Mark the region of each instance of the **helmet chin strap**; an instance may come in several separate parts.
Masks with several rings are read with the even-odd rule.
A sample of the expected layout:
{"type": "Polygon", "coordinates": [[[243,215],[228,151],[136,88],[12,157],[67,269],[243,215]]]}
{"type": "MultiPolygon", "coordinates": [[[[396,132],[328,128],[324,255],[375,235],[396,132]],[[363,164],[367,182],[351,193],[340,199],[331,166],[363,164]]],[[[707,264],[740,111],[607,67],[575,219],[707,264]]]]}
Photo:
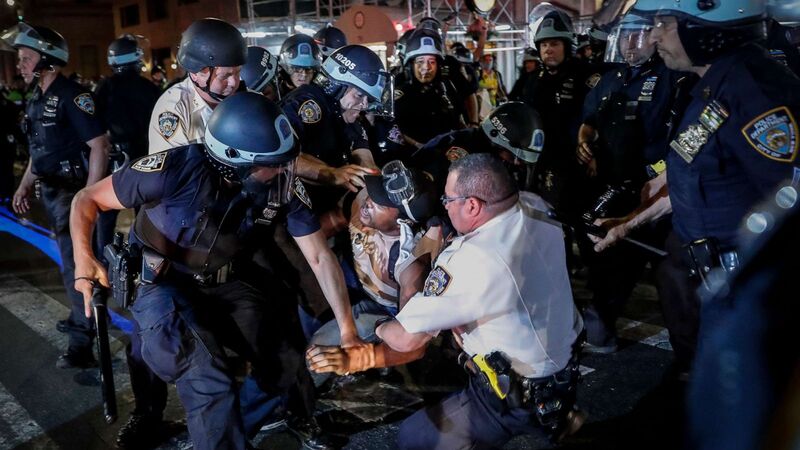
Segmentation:
{"type": "Polygon", "coordinates": [[[224,95],[215,93],[210,90],[211,81],[214,75],[215,67],[210,68],[209,76],[206,82],[205,86],[200,86],[192,77],[192,83],[214,100],[218,102],[221,102],[226,99],[229,95],[224,95]]]}

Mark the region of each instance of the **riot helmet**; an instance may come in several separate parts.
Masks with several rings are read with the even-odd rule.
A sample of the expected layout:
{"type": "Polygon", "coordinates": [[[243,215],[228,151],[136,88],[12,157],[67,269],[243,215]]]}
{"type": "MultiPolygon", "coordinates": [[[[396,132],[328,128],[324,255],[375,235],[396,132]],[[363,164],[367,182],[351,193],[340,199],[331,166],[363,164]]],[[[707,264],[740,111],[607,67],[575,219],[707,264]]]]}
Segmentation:
{"type": "Polygon", "coordinates": [[[545,136],[542,121],[538,113],[530,106],[522,102],[515,101],[502,104],[493,110],[481,123],[481,129],[493,145],[510,152],[518,159],[530,164],[536,163],[543,149],[545,136]]]}
{"type": "Polygon", "coordinates": [[[316,70],[320,67],[322,60],[320,48],[312,37],[302,34],[295,34],[286,39],[281,46],[279,59],[281,66],[286,72],[291,73],[293,67],[306,68],[310,68],[316,70]]]}
{"type": "Polygon", "coordinates": [[[190,73],[197,73],[208,67],[212,68],[219,67],[235,67],[242,66],[246,60],[246,44],[244,38],[238,29],[232,25],[222,20],[214,18],[205,18],[193,22],[183,33],[177,56],[178,63],[190,73]]]}
{"type": "Polygon", "coordinates": [[[439,34],[429,29],[417,29],[412,33],[407,42],[405,53],[404,63],[407,64],[413,61],[417,56],[430,55],[437,57],[440,61],[443,57],[443,45],[441,37],[439,34]]]}
{"type": "Polygon", "coordinates": [[[529,47],[524,49],[523,53],[522,62],[524,63],[530,61],[541,62],[541,57],[540,59],[539,51],[535,48],[529,47]]]}
{"type": "Polygon", "coordinates": [[[347,45],[347,38],[343,31],[329,24],[315,33],[313,37],[319,47],[322,54],[326,57],[330,56],[335,50],[344,46],[347,45]]]}
{"type": "Polygon", "coordinates": [[[17,49],[25,47],[35,51],[40,55],[40,60],[35,67],[35,74],[34,75],[38,77],[42,70],[53,70],[54,66],[66,66],[69,58],[69,52],[67,43],[63,36],[54,30],[50,28],[38,26],[31,26],[24,22],[20,22],[15,26],[3,32],[2,39],[17,49]]]}
{"type": "Polygon", "coordinates": [[[405,60],[405,56],[407,48],[408,41],[411,36],[415,30],[413,29],[407,30],[399,37],[395,47],[397,61],[402,65],[405,60]]]}
{"type": "Polygon", "coordinates": [[[143,64],[144,51],[139,44],[137,37],[129,34],[125,34],[113,41],[109,46],[107,54],[108,63],[114,72],[119,73],[128,70],[140,70],[143,64]]]}
{"type": "Polygon", "coordinates": [[[649,60],[655,52],[655,45],[648,41],[649,36],[652,29],[652,21],[629,11],[612,31],[608,38],[608,42],[605,54],[605,62],[612,63],[624,63],[630,66],[638,66],[649,60]]]}
{"type": "Polygon", "coordinates": [[[242,67],[240,76],[248,91],[252,92],[261,93],[264,89],[274,78],[277,72],[278,66],[278,59],[267,50],[261,47],[255,46],[249,46],[247,49],[247,61],[242,67]]]}
{"type": "Polygon", "coordinates": [[[567,14],[560,10],[554,10],[549,12],[543,17],[534,37],[534,43],[538,46],[542,41],[550,39],[560,39],[564,41],[568,51],[574,43],[574,35],[572,22],[567,14]]]}
{"type": "Polygon", "coordinates": [[[440,21],[434,17],[422,17],[418,23],[416,29],[420,30],[425,29],[435,32],[437,34],[444,40],[442,25],[440,21]]]}
{"type": "Polygon", "coordinates": [[[575,40],[576,44],[576,52],[579,52],[585,48],[590,47],[590,39],[588,34],[584,33],[577,35],[575,40]]]}
{"type": "Polygon", "coordinates": [[[407,168],[402,161],[396,160],[387,163],[381,170],[381,175],[368,175],[364,177],[366,188],[370,198],[378,205],[398,209],[400,218],[404,220],[409,220],[416,223],[424,223],[436,214],[439,203],[437,187],[430,175],[422,171],[407,168]]]}
{"type": "Polygon", "coordinates": [[[472,64],[474,60],[474,56],[472,52],[467,48],[462,45],[460,46],[453,46],[453,54],[456,59],[463,64],[472,64]]]}
{"type": "Polygon", "coordinates": [[[214,110],[206,127],[204,140],[207,157],[213,167],[225,178],[233,182],[241,183],[243,191],[259,205],[277,206],[287,203],[291,197],[294,176],[293,172],[294,162],[299,153],[299,145],[289,121],[280,108],[264,96],[250,92],[243,92],[222,101],[214,110]],[[265,180],[254,173],[254,168],[265,167],[278,169],[275,176],[265,180]]]}
{"type": "Polygon", "coordinates": [[[357,88],[369,96],[367,110],[384,115],[392,115],[393,111],[392,105],[393,99],[391,76],[386,72],[380,59],[375,53],[366,47],[359,45],[348,45],[335,51],[325,61],[322,66],[323,78],[320,82],[325,92],[338,100],[343,96],[348,86],[357,88]]]}
{"type": "MultiPolygon", "coordinates": [[[[657,16],[673,16],[677,21],[678,35],[685,51],[694,66],[700,66],[708,64],[718,57],[747,43],[766,37],[766,27],[767,3],[763,0],[735,0],[729,1],[715,0],[679,1],[671,0],[638,0],[632,9],[635,14],[650,18],[657,16]]],[[[654,26],[661,25],[655,22],[654,26]]]]}

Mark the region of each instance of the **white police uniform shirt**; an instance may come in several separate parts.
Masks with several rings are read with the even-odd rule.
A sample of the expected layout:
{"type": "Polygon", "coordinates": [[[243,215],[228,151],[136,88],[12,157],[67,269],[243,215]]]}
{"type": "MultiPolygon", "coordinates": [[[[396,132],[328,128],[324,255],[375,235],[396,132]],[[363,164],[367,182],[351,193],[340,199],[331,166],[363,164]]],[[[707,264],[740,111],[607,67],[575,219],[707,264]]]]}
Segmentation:
{"type": "Polygon", "coordinates": [[[197,92],[195,86],[188,75],[186,79],[176,84],[163,93],[156,103],[151,116],[149,128],[149,154],[155,153],[181,146],[202,142],[206,125],[213,111],[206,101],[197,92]]]}
{"type": "Polygon", "coordinates": [[[563,369],[571,358],[572,345],[584,326],[574,304],[567,272],[562,229],[533,217],[533,210],[548,210],[545,202],[535,194],[522,192],[518,203],[472,232],[456,238],[438,257],[426,281],[424,291],[414,296],[399,313],[396,318],[409,333],[424,332],[432,333],[451,328],[463,338],[463,350],[470,355],[483,354],[500,351],[511,360],[513,369],[523,377],[545,377],[563,369]]]}

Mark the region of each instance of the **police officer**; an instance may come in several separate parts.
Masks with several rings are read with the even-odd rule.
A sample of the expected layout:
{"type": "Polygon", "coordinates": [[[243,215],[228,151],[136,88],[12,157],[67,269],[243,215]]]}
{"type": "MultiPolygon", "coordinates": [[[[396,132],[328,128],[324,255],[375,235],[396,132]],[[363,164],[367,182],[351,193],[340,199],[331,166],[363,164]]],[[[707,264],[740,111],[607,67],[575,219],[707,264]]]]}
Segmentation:
{"type": "Polygon", "coordinates": [[[36,183],[51,226],[55,233],[61,257],[63,282],[72,305],[70,315],[67,321],[69,340],[67,352],[59,357],[56,365],[60,368],[89,367],[95,364],[92,349],[93,332],[92,323],[82,313],[81,296],[73,287],[75,275],[72,243],[70,239],[69,214],[73,197],[82,187],[93,184],[105,176],[110,146],[101,122],[98,118],[93,97],[79,85],[66,79],[59,71],[67,64],[68,54],[67,43],[61,35],[52,29],[20,23],[12,45],[18,50],[20,72],[26,83],[35,83],[33,96],[28,102],[25,110],[30,159],[19,186],[13,197],[13,209],[20,215],[30,210],[29,200],[36,183]]]}
{"type": "Polygon", "coordinates": [[[545,15],[534,39],[542,61],[543,67],[536,76],[530,78],[524,91],[524,100],[542,115],[546,139],[544,149],[536,168],[537,191],[567,220],[572,220],[583,209],[586,179],[584,172],[578,165],[574,152],[584,99],[589,90],[600,80],[600,74],[572,56],[573,33],[570,19],[561,11],[551,11],[545,15]]]}
{"type": "Polygon", "coordinates": [[[323,57],[327,58],[336,50],[347,45],[348,44],[346,36],[340,29],[329,24],[316,32],[313,37],[319,47],[323,57]]]}
{"type": "Polygon", "coordinates": [[[522,101],[525,85],[527,84],[528,78],[537,74],[541,64],[541,59],[538,52],[535,48],[527,48],[523,51],[522,64],[520,68],[518,77],[508,95],[508,98],[513,101],[522,101]]]}
{"type": "Polygon", "coordinates": [[[306,355],[312,369],[319,372],[353,372],[418,357],[421,349],[438,331],[452,329],[464,351],[459,358],[470,375],[468,386],[436,405],[413,414],[399,426],[398,447],[405,449],[499,448],[515,435],[545,432],[557,440],[580,426],[584,417],[573,409],[577,382],[577,366],[572,356],[572,346],[583,326],[572,299],[560,228],[536,219],[548,206],[535,194],[517,191],[500,160],[489,154],[473,154],[456,161],[451,167],[442,199],[452,223],[460,235],[438,256],[421,292],[412,297],[392,321],[382,323],[374,330],[383,343],[345,351],[328,347],[311,347],[306,355]],[[508,383],[503,387],[484,382],[484,375],[500,377],[508,383]],[[534,405],[547,403],[556,406],[547,411],[534,405]],[[549,383],[551,387],[544,395],[538,390],[549,383]],[[537,271],[530,268],[541,267],[546,260],[547,270],[537,271]],[[406,357],[394,352],[411,352],[406,357]]]}
{"type": "MultiPolygon", "coordinates": [[[[663,160],[667,149],[666,136],[670,102],[679,73],[668,70],[656,52],[654,44],[648,41],[653,22],[629,12],[610,34],[606,62],[626,64],[616,70],[606,73],[594,89],[590,91],[584,104],[584,118],[579,133],[576,153],[579,161],[585,165],[593,180],[592,189],[595,202],[584,214],[584,221],[591,222],[601,217],[620,217],[632,211],[639,205],[640,193],[646,182],[664,170],[663,160]]],[[[593,293],[592,303],[583,311],[587,334],[584,352],[609,353],[617,349],[615,323],[643,270],[649,255],[632,246],[621,246],[597,255],[590,251],[582,252],[588,268],[588,285],[593,293]]],[[[650,228],[638,231],[637,238],[663,246],[665,222],[657,232],[650,228]]],[[[578,243],[589,245],[588,239],[580,237],[578,243]]]]}
{"type": "MultiPolygon", "coordinates": [[[[363,176],[371,172],[368,168],[375,166],[364,131],[357,119],[373,105],[381,104],[388,77],[378,56],[366,47],[358,45],[349,45],[335,51],[322,65],[321,75],[312,83],[301,86],[282,100],[281,106],[298,134],[303,151],[298,162],[298,176],[329,186],[339,186],[354,191],[363,186],[363,176]]],[[[327,188],[313,189],[311,195],[315,202],[315,211],[328,210],[344,194],[327,188]]]]}
{"type": "Polygon", "coordinates": [[[150,72],[151,81],[160,91],[164,91],[167,87],[168,83],[166,72],[161,66],[154,65],[150,72]]]}
{"type": "MultiPolygon", "coordinates": [[[[764,37],[765,6],[761,1],[739,0],[726,3],[691,2],[678,4],[657,0],[639,0],[632,11],[653,18],[654,28],[650,36],[669,69],[696,73],[701,78],[691,91],[690,101],[671,130],[666,166],[668,185],[668,203],[661,202],[663,210],[672,210],[674,234],[667,242],[670,257],[685,261],[682,289],[693,293],[698,286],[708,288],[713,284],[708,275],[715,267],[729,272],[738,266],[737,230],[749,209],[783,180],[797,173],[798,138],[795,124],[800,105],[800,82],[754,42],[764,37]]],[[[677,357],[681,351],[685,371],[689,370],[698,335],[700,303],[695,293],[687,304],[670,304],[665,316],[677,357]]],[[[652,216],[653,208],[645,208],[609,231],[609,235],[595,247],[601,250],[652,216]]],[[[713,324],[713,304],[703,304],[703,326],[713,324]]]]}
{"type": "Polygon", "coordinates": [[[279,83],[279,93],[281,99],[300,86],[311,83],[321,66],[322,60],[322,53],[316,42],[312,37],[302,34],[295,34],[286,39],[281,46],[279,57],[280,62],[279,83]]]}
{"type": "Polygon", "coordinates": [[[176,84],[165,91],[157,102],[150,119],[149,138],[149,153],[151,154],[175,147],[199,142],[202,138],[208,120],[215,106],[238,89],[240,78],[240,67],[246,62],[246,45],[243,37],[236,27],[220,19],[209,18],[194,21],[183,34],[177,57],[178,63],[189,73],[186,79],[176,84]]]}
{"type": "MultiPolygon", "coordinates": [[[[175,383],[188,417],[188,428],[196,449],[245,448],[245,437],[232,377],[222,346],[230,347],[253,363],[253,375],[264,392],[281,393],[298,384],[311,381],[302,363],[302,345],[296,345],[299,330],[279,280],[254,266],[251,253],[270,235],[269,227],[284,222],[319,280],[339,322],[343,345],[359,343],[340,269],[321,232],[302,183],[293,176],[294,161],[299,152],[291,125],[278,107],[259,94],[241,93],[222,102],[209,120],[204,145],[192,144],[142,158],[79,194],[71,221],[75,245],[79,250],[76,287],[84,294],[87,316],[91,313],[89,302],[93,283],[108,285],[106,270],[85,250],[97,210],[142,206],[131,233],[130,245],[134,253],[142,255],[142,270],[132,311],[141,333],[143,358],[162,380],[175,383]],[[249,126],[250,122],[270,126],[249,126]]],[[[294,416],[313,424],[313,389],[307,389],[300,405],[288,405],[294,416]]],[[[303,444],[313,449],[327,446],[308,439],[303,444]]]]}
{"type": "Polygon", "coordinates": [[[451,163],[469,154],[478,153],[493,153],[504,161],[515,179],[520,190],[531,190],[527,176],[529,171],[537,161],[545,141],[541,118],[530,106],[521,102],[506,102],[495,109],[482,122],[480,127],[460,130],[435,137],[411,155],[409,165],[420,168],[433,175],[434,179],[443,187],[451,163]]]}
{"type": "Polygon", "coordinates": [[[418,148],[435,136],[464,127],[461,117],[461,102],[453,85],[449,80],[442,76],[441,69],[443,62],[443,48],[440,34],[427,29],[418,29],[410,37],[407,45],[403,72],[395,78],[395,115],[398,126],[408,144],[418,148]]]}
{"type": "Polygon", "coordinates": [[[246,61],[241,70],[240,74],[241,80],[248,91],[262,94],[271,100],[277,101],[277,87],[274,83],[278,69],[278,59],[267,50],[261,47],[255,46],[249,46],[247,49],[247,56],[246,61]]]}

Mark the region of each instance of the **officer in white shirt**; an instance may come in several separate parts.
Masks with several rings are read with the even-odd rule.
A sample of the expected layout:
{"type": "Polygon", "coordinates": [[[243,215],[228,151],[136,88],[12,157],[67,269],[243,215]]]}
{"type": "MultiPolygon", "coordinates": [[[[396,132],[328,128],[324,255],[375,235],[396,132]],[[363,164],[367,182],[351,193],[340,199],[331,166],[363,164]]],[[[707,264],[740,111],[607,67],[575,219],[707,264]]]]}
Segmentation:
{"type": "Polygon", "coordinates": [[[311,347],[306,355],[312,371],[342,373],[401,363],[422,355],[426,343],[441,330],[451,329],[465,351],[459,359],[471,375],[468,387],[446,399],[440,404],[412,415],[401,426],[397,441],[400,448],[434,449],[500,447],[515,435],[542,432],[557,440],[574,431],[582,424],[586,416],[573,409],[578,374],[573,347],[584,325],[572,301],[561,228],[541,220],[547,207],[542,198],[527,192],[518,193],[502,162],[490,154],[471,154],[451,164],[442,200],[454,227],[460,234],[438,257],[425,283],[424,291],[411,298],[394,320],[379,324],[375,332],[384,342],[354,349],[311,347]]]}
{"type": "Polygon", "coordinates": [[[149,153],[151,154],[177,147],[201,142],[208,121],[215,106],[238,89],[240,81],[240,70],[246,59],[247,46],[244,39],[236,27],[220,19],[207,18],[198,20],[191,24],[183,34],[177,57],[178,62],[188,73],[186,79],[174,85],[161,95],[152,112],[149,129],[149,153]]]}

